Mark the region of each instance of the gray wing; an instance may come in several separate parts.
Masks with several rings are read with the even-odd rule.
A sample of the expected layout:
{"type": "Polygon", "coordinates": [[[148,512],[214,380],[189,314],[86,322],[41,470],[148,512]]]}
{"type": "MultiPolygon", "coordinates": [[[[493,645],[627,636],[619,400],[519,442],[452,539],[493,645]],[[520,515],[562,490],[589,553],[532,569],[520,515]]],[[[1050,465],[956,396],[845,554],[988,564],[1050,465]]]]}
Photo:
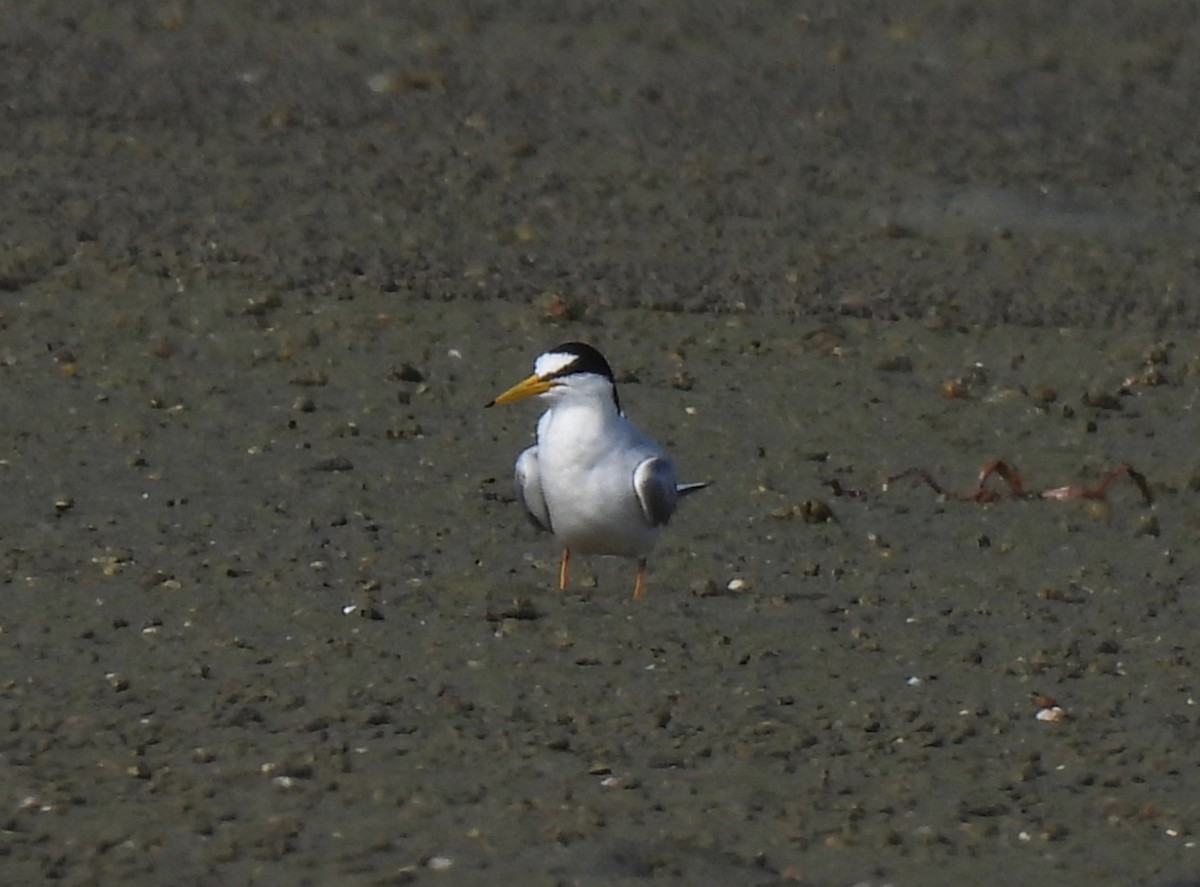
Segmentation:
{"type": "Polygon", "coordinates": [[[515,479],[516,492],[530,521],[540,529],[550,532],[552,527],[540,480],[540,468],[537,455],[537,446],[531,446],[520,454],[515,465],[515,479]]]}
{"type": "Polygon", "coordinates": [[[643,514],[649,526],[655,527],[665,525],[669,520],[675,508],[678,496],[673,467],[670,461],[664,458],[653,457],[640,462],[634,470],[633,485],[643,514]]]}

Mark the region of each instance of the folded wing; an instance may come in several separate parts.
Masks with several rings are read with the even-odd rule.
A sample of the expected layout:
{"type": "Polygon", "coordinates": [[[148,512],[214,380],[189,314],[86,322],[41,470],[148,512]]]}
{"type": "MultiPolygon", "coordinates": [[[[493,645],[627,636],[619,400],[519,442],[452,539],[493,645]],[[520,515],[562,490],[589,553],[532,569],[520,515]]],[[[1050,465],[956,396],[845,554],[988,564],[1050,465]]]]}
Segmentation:
{"type": "Polygon", "coordinates": [[[547,532],[552,532],[552,527],[542,488],[537,451],[537,446],[532,446],[523,451],[519,456],[515,465],[515,483],[517,494],[521,501],[527,516],[534,525],[547,532]]]}

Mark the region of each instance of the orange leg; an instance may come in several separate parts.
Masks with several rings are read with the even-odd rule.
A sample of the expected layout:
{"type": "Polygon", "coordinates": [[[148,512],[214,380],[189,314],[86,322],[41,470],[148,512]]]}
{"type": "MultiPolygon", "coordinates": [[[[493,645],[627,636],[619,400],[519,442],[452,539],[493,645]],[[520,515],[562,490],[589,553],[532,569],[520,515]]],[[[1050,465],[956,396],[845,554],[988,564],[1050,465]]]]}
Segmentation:
{"type": "Polygon", "coordinates": [[[559,584],[559,589],[564,591],[567,587],[568,579],[568,570],[570,558],[570,553],[568,547],[563,547],[560,561],[559,584]]]}
{"type": "Polygon", "coordinates": [[[635,599],[643,597],[645,593],[644,582],[646,563],[646,559],[639,559],[637,567],[636,578],[633,596],[635,599]]]}

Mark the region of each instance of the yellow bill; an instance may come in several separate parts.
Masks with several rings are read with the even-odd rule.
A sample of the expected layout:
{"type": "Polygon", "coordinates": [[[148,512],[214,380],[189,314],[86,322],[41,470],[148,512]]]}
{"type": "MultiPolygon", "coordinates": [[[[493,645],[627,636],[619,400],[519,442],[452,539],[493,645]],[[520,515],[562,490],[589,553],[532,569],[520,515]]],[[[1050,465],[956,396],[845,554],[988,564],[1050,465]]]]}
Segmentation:
{"type": "Polygon", "coordinates": [[[541,394],[550,389],[555,383],[551,381],[544,380],[533,374],[502,393],[485,406],[489,407],[517,401],[541,394]]]}

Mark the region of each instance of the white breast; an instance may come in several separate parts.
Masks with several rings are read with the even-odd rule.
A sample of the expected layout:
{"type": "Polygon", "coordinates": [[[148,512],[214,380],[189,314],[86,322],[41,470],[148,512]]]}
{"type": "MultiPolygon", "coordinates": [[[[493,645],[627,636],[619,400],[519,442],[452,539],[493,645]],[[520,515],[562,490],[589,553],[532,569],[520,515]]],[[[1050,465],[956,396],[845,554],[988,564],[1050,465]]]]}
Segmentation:
{"type": "Polygon", "coordinates": [[[638,465],[650,457],[666,458],[659,447],[621,416],[586,405],[560,404],[545,412],[538,424],[538,457],[541,486],[553,532],[562,544],[577,552],[642,557],[653,548],[660,529],[649,524],[634,489],[634,474],[638,465]]]}

